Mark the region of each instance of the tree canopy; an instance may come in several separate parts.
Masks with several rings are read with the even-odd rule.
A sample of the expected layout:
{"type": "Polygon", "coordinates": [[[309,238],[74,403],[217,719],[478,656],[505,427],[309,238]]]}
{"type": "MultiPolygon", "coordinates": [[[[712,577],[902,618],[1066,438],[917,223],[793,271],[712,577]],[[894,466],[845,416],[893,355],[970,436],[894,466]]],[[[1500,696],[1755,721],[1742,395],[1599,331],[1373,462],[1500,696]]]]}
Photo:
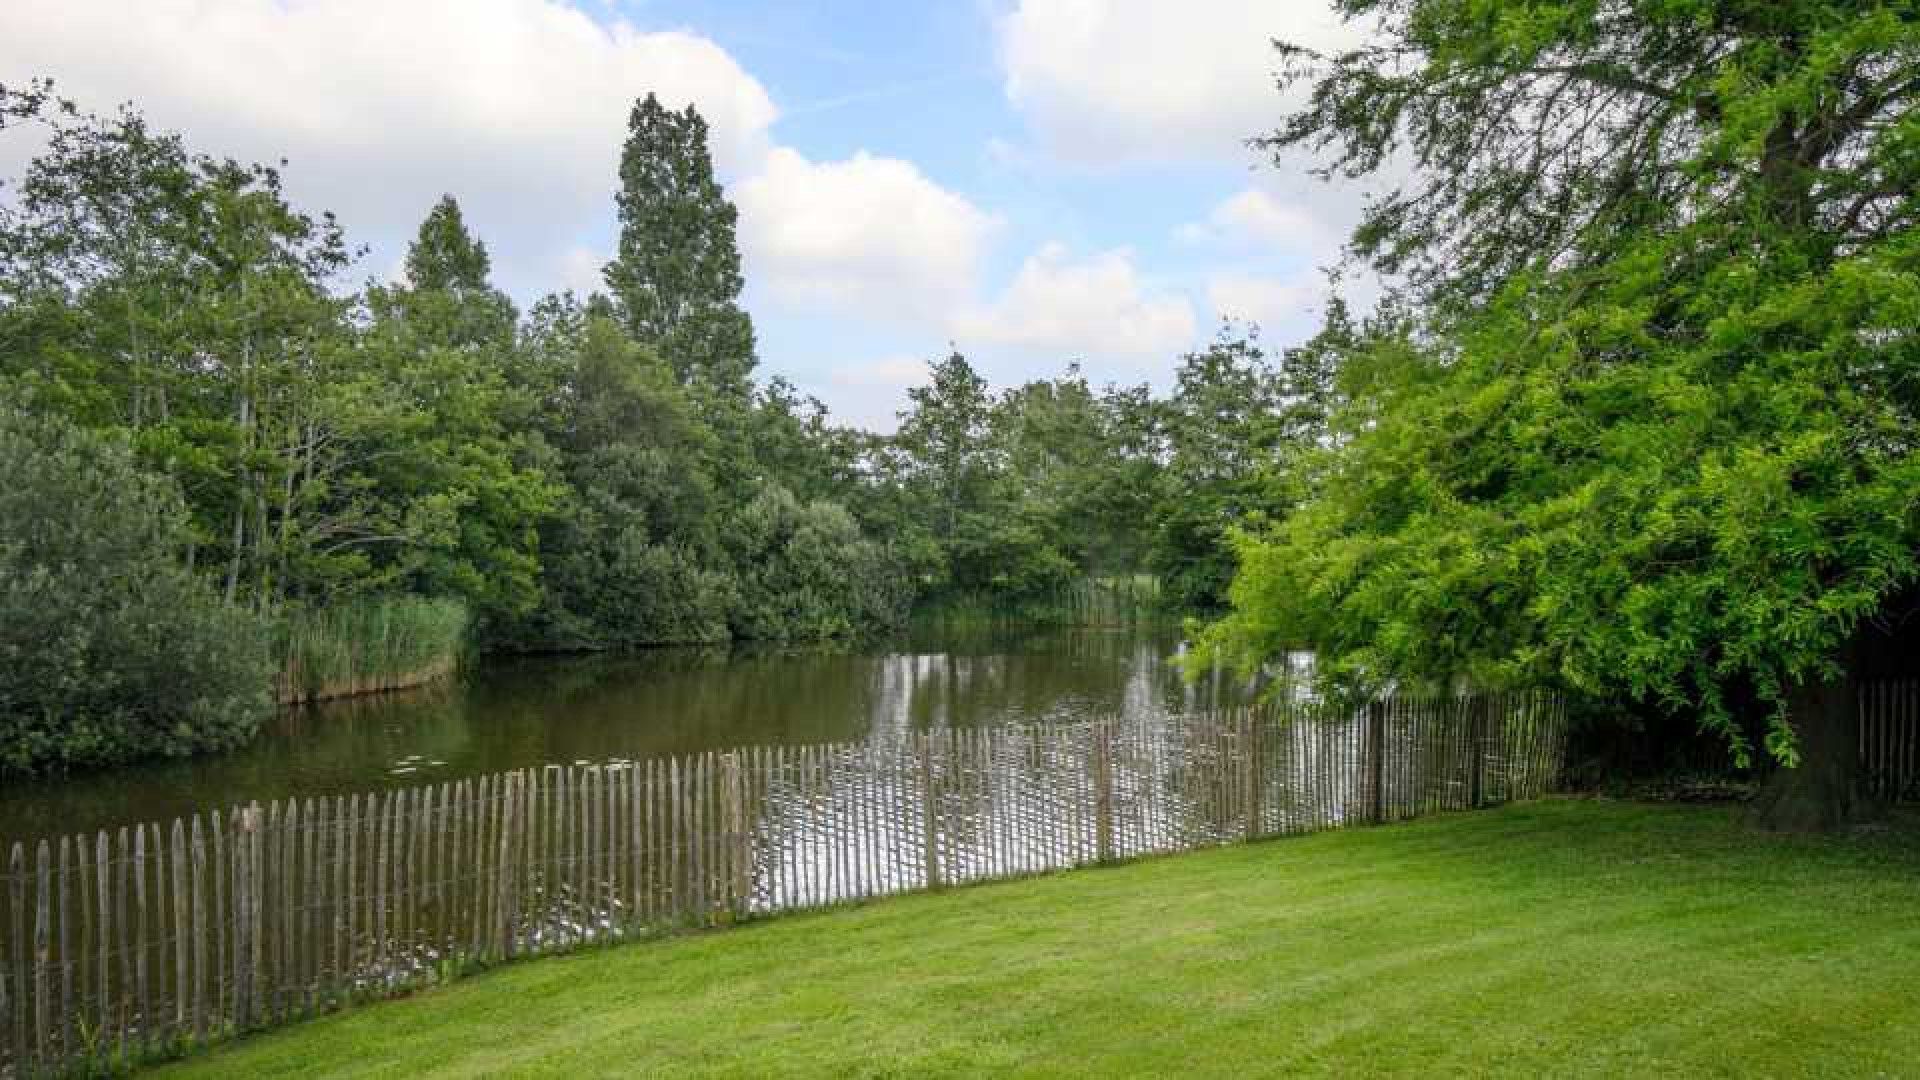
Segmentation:
{"type": "Polygon", "coordinates": [[[1410,161],[1413,179],[1370,208],[1353,250],[1403,285],[1402,300],[1340,347],[1339,409],[1326,448],[1303,476],[1311,497],[1277,524],[1244,533],[1231,615],[1211,630],[1213,647],[1250,661],[1297,644],[1319,649],[1323,672],[1334,684],[1551,682],[1632,699],[1723,732],[1736,758],[1748,758],[1752,714],[1786,784],[1815,786],[1780,823],[1834,821],[1851,813],[1846,695],[1861,637],[1893,623],[1920,566],[1920,465],[1914,376],[1920,360],[1920,239],[1913,228],[1920,139],[1920,23],[1906,5],[1689,3],[1483,4],[1462,0],[1353,0],[1342,9],[1380,27],[1368,46],[1330,58],[1283,46],[1292,78],[1313,80],[1311,104],[1287,119],[1265,145],[1330,149],[1336,171],[1362,175],[1410,161]]]}
{"type": "Polygon", "coordinates": [[[683,380],[700,382],[722,393],[744,394],[754,363],[754,336],[750,318],[738,305],[743,279],[735,234],[737,214],[715,177],[705,119],[690,105],[675,113],[649,94],[633,106],[621,162],[616,200],[620,226],[617,255],[603,273],[627,333],[668,357],[683,380]]]}
{"type": "MultiPolygon", "coordinates": [[[[1264,356],[1239,330],[1194,358],[1170,396],[1143,386],[1092,386],[1072,364],[1058,376],[995,389],[956,351],[934,365],[890,436],[847,429],[786,379],[758,380],[731,205],[715,174],[703,118],[644,97],[632,109],[618,180],[619,246],[602,295],[549,294],[521,309],[495,282],[488,248],[451,193],[426,210],[397,279],[342,290],[359,257],[339,223],[291,203],[279,170],[202,155],[131,108],[90,116],[38,83],[0,92],[0,134],[37,124],[48,137],[0,213],[0,390],[20,410],[118,445],[144,479],[180,493],[185,523],[164,553],[305,682],[355,682],[352,671],[316,672],[365,651],[332,637],[411,611],[434,648],[455,649],[461,620],[480,649],[594,649],[739,638],[808,639],[885,631],[915,611],[963,610],[1022,618],[1064,618],[1089,582],[1126,581],[1157,566],[1205,564],[1204,586],[1176,593],[1182,602],[1218,603],[1229,555],[1227,525],[1299,432],[1264,412],[1298,402],[1285,365],[1209,361],[1264,356]]],[[[222,719],[177,746],[217,745],[231,729],[222,719]]],[[[97,754],[75,738],[70,761],[97,754]]]]}
{"type": "Polygon", "coordinates": [[[267,702],[269,662],[264,638],[251,615],[223,604],[210,584],[180,561],[189,537],[184,503],[172,482],[143,472],[125,442],[84,431],[55,416],[36,415],[14,403],[0,406],[0,571],[0,771],[26,770],[69,761],[120,761],[145,756],[178,756],[238,744],[255,731],[267,702]]]}

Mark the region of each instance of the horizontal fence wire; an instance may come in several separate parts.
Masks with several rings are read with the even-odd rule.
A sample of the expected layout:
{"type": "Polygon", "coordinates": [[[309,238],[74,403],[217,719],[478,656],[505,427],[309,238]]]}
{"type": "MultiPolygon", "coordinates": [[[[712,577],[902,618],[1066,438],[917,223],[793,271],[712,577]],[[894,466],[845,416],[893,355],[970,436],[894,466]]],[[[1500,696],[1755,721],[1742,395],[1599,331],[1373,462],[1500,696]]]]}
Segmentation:
{"type": "Polygon", "coordinates": [[[433,982],[504,960],[880,896],[1536,797],[1555,781],[1565,745],[1565,710],[1554,696],[1523,694],[1377,701],[1354,712],[1304,705],[1157,719],[955,730],[826,745],[762,747],[596,766],[551,766],[387,792],[289,800],[11,847],[0,876],[0,1076],[118,1067],[433,982]]]}

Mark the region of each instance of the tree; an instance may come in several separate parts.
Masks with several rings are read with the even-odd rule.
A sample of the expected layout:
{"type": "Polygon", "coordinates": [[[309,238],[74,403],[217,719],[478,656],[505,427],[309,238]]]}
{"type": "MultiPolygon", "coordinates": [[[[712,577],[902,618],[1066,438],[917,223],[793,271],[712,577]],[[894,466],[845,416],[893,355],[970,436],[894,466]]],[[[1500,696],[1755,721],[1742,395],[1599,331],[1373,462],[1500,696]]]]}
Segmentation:
{"type": "Polygon", "coordinates": [[[861,450],[855,433],[833,424],[826,406],[814,396],[802,396],[790,380],[776,375],[756,390],[749,429],[752,468],[758,475],[774,480],[804,501],[844,498],[857,483],[856,463],[861,450]]]}
{"type": "Polygon", "coordinates": [[[456,199],[447,194],[434,206],[420,226],[406,256],[407,287],[377,292],[391,303],[389,313],[427,324],[419,331],[444,348],[512,345],[517,314],[510,299],[491,284],[491,260],[483,243],[468,231],[456,199]]]}
{"type": "MultiPolygon", "coordinates": [[[[1622,234],[1669,233],[1706,219],[1766,229],[1770,245],[1824,258],[1899,234],[1914,225],[1911,103],[1919,92],[1911,56],[1915,14],[1904,4],[1795,0],[1761,3],[1690,0],[1652,5],[1613,0],[1568,6],[1534,2],[1490,6],[1469,0],[1340,0],[1347,18],[1379,23],[1364,46],[1330,57],[1283,43],[1283,83],[1312,82],[1311,101],[1261,142],[1283,165],[1287,151],[1302,147],[1326,154],[1323,175],[1361,176],[1405,160],[1418,165],[1414,178],[1370,202],[1352,241],[1355,251],[1389,273],[1403,273],[1429,301],[1486,299],[1516,273],[1546,264],[1567,271],[1612,263],[1622,234]]],[[[1718,252],[1706,245],[1688,253],[1711,262],[1718,252]]]]}
{"type": "MultiPolygon", "coordinates": [[[[534,609],[541,591],[537,522],[554,508],[561,494],[550,475],[557,457],[536,431],[540,393],[521,381],[522,358],[513,304],[489,280],[490,262],[483,244],[468,231],[451,196],[442,198],[425,218],[407,254],[408,284],[368,287],[366,328],[354,357],[360,385],[354,399],[353,459],[338,475],[333,488],[360,500],[378,524],[361,582],[464,600],[477,613],[483,634],[534,609]]],[[[352,383],[337,377],[330,386],[344,397],[352,383]]]]}
{"type": "Polygon", "coordinates": [[[1278,371],[1253,330],[1226,325],[1213,345],[1182,358],[1173,392],[1162,409],[1167,458],[1147,561],[1176,605],[1184,610],[1215,611],[1223,605],[1235,562],[1228,531],[1257,514],[1283,510],[1269,501],[1271,478],[1287,452],[1314,443],[1324,427],[1312,401],[1316,387],[1294,387],[1286,377],[1298,364],[1278,371]]]}
{"type": "Polygon", "coordinates": [[[959,533],[963,514],[980,504],[994,467],[988,433],[991,405],[987,383],[956,350],[932,367],[930,385],[909,389],[909,409],[903,414],[896,440],[916,464],[916,484],[927,492],[933,533],[944,544],[951,544],[959,533]]]}
{"type": "Polygon", "coordinates": [[[863,534],[854,518],[840,505],[822,500],[804,503],[780,486],[769,483],[729,524],[725,541],[731,552],[738,594],[730,620],[734,637],[752,640],[802,640],[852,636],[870,628],[891,626],[902,619],[907,587],[898,566],[881,544],[863,534]]]}
{"type": "Polygon", "coordinates": [[[1483,5],[1464,0],[1350,0],[1348,14],[1383,20],[1372,44],[1330,59],[1287,48],[1295,77],[1317,77],[1310,107],[1288,119],[1268,145],[1331,148],[1336,170],[1364,174],[1407,151],[1423,166],[1410,184],[1371,207],[1354,246],[1426,302],[1419,321],[1375,329],[1345,352],[1334,453],[1304,508],[1243,540],[1232,615],[1210,632],[1214,648],[1249,658],[1308,643],[1337,684],[1557,681],[1585,691],[1622,694],[1722,731],[1738,760],[1751,754],[1741,703],[1761,705],[1764,747],[1781,765],[1758,804],[1760,820],[1779,827],[1831,827],[1861,811],[1853,772],[1856,660],[1920,572],[1920,425],[1913,379],[1920,356],[1920,248],[1915,221],[1919,25],[1900,7],[1841,4],[1483,5]]]}
{"type": "Polygon", "coordinates": [[[1106,550],[1103,515],[1101,475],[1113,465],[1100,403],[1075,364],[1061,378],[1034,380],[1004,392],[994,404],[989,435],[999,448],[1008,476],[1002,487],[1011,509],[1034,524],[1046,544],[1079,569],[1117,569],[1106,550]]]}
{"type": "MultiPolygon", "coordinates": [[[[513,303],[490,281],[491,258],[450,195],[433,205],[405,257],[406,281],[335,291],[355,256],[331,216],[306,214],[285,199],[278,170],[198,154],[129,107],[108,118],[85,114],[38,82],[0,90],[0,134],[38,125],[47,143],[0,205],[0,380],[34,415],[72,424],[128,453],[184,494],[186,523],[155,552],[211,584],[226,607],[270,623],[289,660],[367,656],[352,636],[398,612],[431,629],[432,648],[454,648],[472,611],[483,646],[600,647],[758,635],[834,635],[894,622],[904,594],[895,546],[864,532],[844,504],[867,502],[877,486],[859,468],[867,440],[831,424],[823,408],[780,379],[755,388],[752,326],[737,304],[741,286],[733,211],[714,179],[701,118],[638,103],[622,168],[620,253],[606,271],[615,296],[548,297],[521,323],[513,303]]],[[[49,715],[4,752],[21,761],[215,745],[182,729],[175,741],[106,734],[85,714],[64,728],[49,715]]],[[[104,662],[99,652],[48,650],[47,663],[104,662]]],[[[180,627],[182,646],[197,648],[209,622],[180,627]]]]}
{"type": "Polygon", "coordinates": [[[560,339],[539,347],[563,352],[566,369],[557,409],[546,417],[548,439],[561,453],[559,471],[568,484],[564,499],[541,524],[544,597],[541,606],[509,632],[518,643],[543,647],[598,648],[725,639],[732,585],[720,563],[713,484],[703,465],[712,435],[700,422],[690,398],[662,359],[627,336],[611,317],[589,310],[552,320],[560,339]]]}
{"type": "Polygon", "coordinates": [[[0,373],[14,373],[43,400],[93,427],[126,432],[142,458],[180,480],[201,538],[195,555],[223,568],[222,591],[226,600],[270,611],[287,574],[310,555],[317,530],[301,517],[314,457],[328,441],[320,374],[342,350],[344,304],[326,288],[351,258],[332,218],[305,215],[286,202],[277,170],[190,153],[176,135],[154,133],[130,107],[111,120],[80,114],[68,106],[52,112],[47,150],[29,164],[14,206],[0,222],[0,339],[12,344],[0,358],[0,373]]]}
{"type": "Polygon", "coordinates": [[[190,537],[186,510],[176,486],[141,469],[124,441],[89,433],[57,418],[32,415],[32,397],[0,380],[0,518],[0,772],[117,762],[148,755],[177,756],[236,745],[250,736],[270,707],[267,626],[228,605],[188,570],[181,559],[190,537]]]}
{"type": "Polygon", "coordinates": [[[750,318],[737,303],[743,284],[735,232],[737,213],[714,176],[706,122],[691,105],[678,113],[668,109],[650,93],[632,108],[620,166],[620,188],[616,196],[620,226],[617,255],[603,272],[627,334],[665,356],[684,383],[698,384],[726,398],[744,399],[754,364],[754,334],[750,318]]]}

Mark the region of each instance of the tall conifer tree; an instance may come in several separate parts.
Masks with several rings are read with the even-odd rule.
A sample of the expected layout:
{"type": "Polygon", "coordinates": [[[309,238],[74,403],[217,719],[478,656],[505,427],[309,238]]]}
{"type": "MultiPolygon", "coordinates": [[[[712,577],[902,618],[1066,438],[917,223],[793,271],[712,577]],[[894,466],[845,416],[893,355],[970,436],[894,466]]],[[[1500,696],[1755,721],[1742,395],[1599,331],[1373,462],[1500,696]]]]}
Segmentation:
{"type": "Polygon", "coordinates": [[[750,318],[737,302],[743,283],[736,234],[737,213],[714,176],[706,122],[692,106],[672,112],[650,94],[633,107],[620,167],[618,253],[603,271],[625,329],[636,340],[652,346],[673,365],[683,382],[702,384],[730,396],[745,397],[754,363],[754,334],[750,318]]]}

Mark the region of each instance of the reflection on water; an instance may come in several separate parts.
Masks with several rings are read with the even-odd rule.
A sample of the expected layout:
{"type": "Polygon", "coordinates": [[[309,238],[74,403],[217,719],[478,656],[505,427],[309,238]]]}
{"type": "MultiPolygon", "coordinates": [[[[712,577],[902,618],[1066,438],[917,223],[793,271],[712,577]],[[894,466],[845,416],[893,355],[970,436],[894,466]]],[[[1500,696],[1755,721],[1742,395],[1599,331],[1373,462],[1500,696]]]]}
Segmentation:
{"type": "MultiPolygon", "coordinates": [[[[434,981],[471,964],[856,899],[1244,840],[1537,797],[1551,780],[1563,746],[1564,712],[1550,695],[1379,699],[1353,711],[1300,704],[1166,716],[1162,709],[1189,701],[1180,687],[1134,700],[1146,712],[1095,722],[945,727],[919,735],[876,721],[862,739],[538,768],[367,795],[291,800],[159,826],[39,844],[0,876],[8,919],[1,919],[0,1002],[0,1035],[34,1031],[11,1044],[47,1065],[126,1060],[128,1049],[192,1041],[434,981]]],[[[880,659],[877,680],[920,699],[919,664],[880,659]]],[[[941,662],[940,672],[1006,672],[1019,664],[941,662]]],[[[948,706],[999,682],[954,678],[948,706]]],[[[437,760],[415,752],[388,773],[437,760]]],[[[0,1076],[8,1075],[10,1044],[0,1037],[0,1076]]],[[[1141,685],[1135,666],[1120,685],[1141,685]]]]}
{"type": "Polygon", "coordinates": [[[549,764],[614,764],[736,746],[817,744],[940,730],[1115,716],[1144,720],[1201,709],[1235,692],[1225,679],[1187,686],[1172,665],[1175,637],[1126,631],[1076,630],[903,640],[863,647],[666,649],[619,655],[488,660],[461,681],[399,694],[323,705],[284,713],[250,747],[219,757],[0,784],[0,843],[172,817],[213,806],[394,788],[549,764]]]}

